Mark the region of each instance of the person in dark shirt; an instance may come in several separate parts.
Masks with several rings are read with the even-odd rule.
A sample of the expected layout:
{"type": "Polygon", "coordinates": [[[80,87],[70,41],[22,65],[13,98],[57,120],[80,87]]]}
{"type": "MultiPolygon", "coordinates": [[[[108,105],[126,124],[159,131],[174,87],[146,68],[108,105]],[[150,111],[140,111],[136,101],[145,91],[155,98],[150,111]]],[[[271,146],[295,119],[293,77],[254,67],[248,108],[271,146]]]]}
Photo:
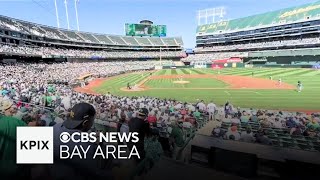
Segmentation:
{"type": "Polygon", "coordinates": [[[267,145],[272,145],[272,141],[268,138],[265,131],[261,129],[257,132],[257,133],[255,137],[256,138],[256,142],[260,144],[267,145]]]}
{"type": "Polygon", "coordinates": [[[138,151],[140,158],[141,159],[134,159],[137,163],[141,162],[144,158],[145,157],[144,144],[145,135],[150,132],[150,127],[148,122],[147,119],[148,115],[148,111],[146,108],[142,108],[137,112],[136,117],[131,119],[129,122],[129,131],[132,132],[138,132],[139,141],[136,143],[128,143],[129,150],[130,149],[132,149],[134,145],[135,145],[138,151]]]}

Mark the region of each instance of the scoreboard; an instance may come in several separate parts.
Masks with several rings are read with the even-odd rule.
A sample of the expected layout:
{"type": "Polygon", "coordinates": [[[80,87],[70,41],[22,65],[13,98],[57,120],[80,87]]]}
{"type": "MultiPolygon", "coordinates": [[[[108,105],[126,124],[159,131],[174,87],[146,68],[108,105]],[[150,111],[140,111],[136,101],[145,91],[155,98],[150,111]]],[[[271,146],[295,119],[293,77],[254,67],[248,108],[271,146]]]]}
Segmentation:
{"type": "Polygon", "coordinates": [[[152,36],[165,37],[167,33],[167,30],[166,25],[158,25],[140,24],[132,24],[126,23],[125,26],[126,35],[129,36],[152,36]]]}

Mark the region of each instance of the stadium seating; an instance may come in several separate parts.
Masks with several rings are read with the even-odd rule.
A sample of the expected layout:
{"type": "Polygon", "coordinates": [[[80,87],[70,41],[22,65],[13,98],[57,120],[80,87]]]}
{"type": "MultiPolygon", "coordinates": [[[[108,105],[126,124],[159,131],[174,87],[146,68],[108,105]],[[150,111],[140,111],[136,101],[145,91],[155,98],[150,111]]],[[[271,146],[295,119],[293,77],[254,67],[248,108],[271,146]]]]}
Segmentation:
{"type": "Polygon", "coordinates": [[[159,38],[151,38],[149,39],[154,46],[163,46],[164,44],[164,42],[159,38]]]}
{"type": "Polygon", "coordinates": [[[147,38],[139,37],[135,37],[136,41],[140,44],[144,46],[152,46],[153,45],[149,39],[147,38]]]}
{"type": "Polygon", "coordinates": [[[126,45],[126,42],[119,36],[108,36],[113,43],[114,41],[114,44],[119,45],[126,45]]]}
{"type": "Polygon", "coordinates": [[[139,46],[140,45],[136,39],[132,37],[126,36],[128,37],[122,37],[122,38],[126,43],[126,44],[130,45],[134,45],[139,46]]]}
{"type": "Polygon", "coordinates": [[[104,44],[114,44],[108,36],[100,34],[94,34],[94,35],[99,41],[100,42],[104,44]]]}
{"type": "Polygon", "coordinates": [[[20,32],[24,34],[45,37],[48,39],[57,39],[67,41],[72,41],[89,43],[98,44],[104,44],[118,46],[118,45],[125,46],[131,46],[135,47],[140,46],[163,46],[176,47],[180,48],[183,46],[183,42],[181,38],[155,37],[142,37],[144,38],[136,37],[124,36],[112,35],[96,34],[84,32],[80,32],[54,28],[23,21],[2,16],[0,16],[0,28],[17,32],[20,32]]]}
{"type": "Polygon", "coordinates": [[[210,51],[218,51],[216,52],[224,51],[229,50],[227,51],[233,50],[231,51],[242,50],[247,50],[261,48],[274,47],[291,46],[303,45],[314,44],[320,44],[320,38],[316,37],[317,38],[311,38],[297,39],[291,40],[273,41],[269,41],[257,43],[241,44],[231,45],[213,45],[212,47],[198,48],[195,49],[195,52],[210,51]]]}
{"type": "Polygon", "coordinates": [[[86,42],[95,43],[101,43],[93,34],[80,32],[77,34],[82,37],[82,40],[83,38],[86,42]]]}
{"type": "MultiPolygon", "coordinates": [[[[271,139],[272,143],[273,147],[274,146],[299,149],[313,151],[320,151],[319,148],[319,141],[318,143],[319,138],[306,137],[301,135],[290,135],[290,129],[289,127],[283,128],[263,128],[259,122],[250,122],[248,123],[241,123],[237,125],[239,132],[241,132],[246,131],[246,127],[250,126],[253,133],[256,134],[259,130],[263,130],[267,135],[268,138],[271,139]]],[[[230,127],[231,127],[232,123],[222,122],[221,127],[220,129],[225,132],[227,132],[230,127]]]]}
{"type": "Polygon", "coordinates": [[[74,57],[91,58],[95,57],[104,58],[129,58],[133,59],[146,58],[180,58],[184,52],[180,51],[157,51],[159,50],[146,52],[144,51],[115,51],[93,50],[84,50],[70,49],[66,49],[50,47],[25,46],[20,46],[9,44],[0,44],[0,54],[4,54],[27,55],[33,55],[40,56],[48,58],[55,56],[68,57],[74,57]]]}
{"type": "Polygon", "coordinates": [[[269,26],[274,25],[272,26],[280,25],[286,23],[292,23],[300,21],[307,20],[317,19],[319,14],[318,7],[320,3],[319,1],[317,2],[311,3],[300,6],[289,8],[278,10],[250,16],[242,18],[235,19],[227,21],[218,22],[213,24],[210,24],[199,26],[197,32],[200,33],[226,33],[234,31],[244,30],[252,28],[260,28],[269,26]],[[305,13],[296,13],[300,11],[305,13]]]}

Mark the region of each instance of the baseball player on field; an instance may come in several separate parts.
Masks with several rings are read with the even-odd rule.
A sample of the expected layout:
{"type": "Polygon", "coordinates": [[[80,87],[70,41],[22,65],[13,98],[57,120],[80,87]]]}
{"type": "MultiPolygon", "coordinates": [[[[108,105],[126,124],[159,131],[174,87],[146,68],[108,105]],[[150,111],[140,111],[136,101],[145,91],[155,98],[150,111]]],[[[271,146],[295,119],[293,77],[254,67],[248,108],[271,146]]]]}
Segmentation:
{"type": "Polygon", "coordinates": [[[300,92],[302,91],[303,86],[301,82],[302,81],[298,81],[297,86],[297,91],[300,92]]]}
{"type": "Polygon", "coordinates": [[[279,78],[278,83],[279,86],[283,85],[282,84],[282,80],[283,79],[279,78]]]}

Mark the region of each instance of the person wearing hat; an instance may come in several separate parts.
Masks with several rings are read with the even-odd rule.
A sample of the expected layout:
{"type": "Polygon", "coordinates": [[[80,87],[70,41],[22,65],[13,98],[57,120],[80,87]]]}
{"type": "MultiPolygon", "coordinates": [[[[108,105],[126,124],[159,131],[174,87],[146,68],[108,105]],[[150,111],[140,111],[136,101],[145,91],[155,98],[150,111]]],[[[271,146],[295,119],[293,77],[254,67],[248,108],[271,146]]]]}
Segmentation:
{"type": "Polygon", "coordinates": [[[15,111],[13,103],[9,101],[4,101],[0,102],[0,107],[5,116],[1,116],[1,113],[0,116],[0,152],[1,150],[0,157],[0,170],[1,178],[3,179],[16,178],[20,178],[24,176],[23,172],[19,171],[19,167],[16,163],[16,127],[21,126],[26,126],[26,123],[14,117],[15,111]]]}
{"type": "Polygon", "coordinates": [[[128,123],[130,132],[136,132],[140,133],[138,135],[139,141],[136,143],[128,143],[128,146],[130,149],[135,145],[137,149],[140,156],[140,159],[136,159],[134,160],[138,163],[142,161],[140,160],[143,160],[145,156],[144,145],[144,141],[146,134],[150,132],[150,127],[148,122],[147,119],[149,113],[147,109],[146,108],[142,108],[136,113],[136,117],[132,118],[128,123]]]}
{"type": "Polygon", "coordinates": [[[173,147],[173,155],[172,155],[174,159],[179,160],[181,159],[182,153],[181,151],[183,147],[185,142],[183,128],[183,121],[181,120],[179,120],[176,122],[176,126],[173,127],[171,132],[170,135],[170,141],[173,147]]]}
{"type": "Polygon", "coordinates": [[[57,177],[53,178],[55,179],[63,177],[63,179],[71,178],[72,179],[100,179],[103,177],[106,179],[111,178],[111,173],[108,171],[101,171],[98,167],[98,163],[96,159],[93,159],[93,157],[97,147],[97,143],[85,142],[80,142],[76,143],[70,140],[69,142],[65,143],[61,142],[60,137],[60,133],[66,132],[70,134],[70,137],[74,133],[88,132],[92,128],[96,114],[96,111],[93,106],[87,103],[80,103],[73,106],[69,115],[67,119],[62,123],[58,123],[53,126],[54,136],[54,158],[53,175],[57,177]],[[79,147],[80,144],[83,149],[88,149],[86,154],[87,158],[85,159],[81,159],[77,156],[75,156],[71,159],[60,159],[60,145],[67,145],[71,151],[75,146],[79,147]]]}
{"type": "Polygon", "coordinates": [[[6,116],[14,116],[17,112],[16,106],[14,105],[12,101],[6,100],[1,102],[0,103],[1,112],[6,116]]]}

